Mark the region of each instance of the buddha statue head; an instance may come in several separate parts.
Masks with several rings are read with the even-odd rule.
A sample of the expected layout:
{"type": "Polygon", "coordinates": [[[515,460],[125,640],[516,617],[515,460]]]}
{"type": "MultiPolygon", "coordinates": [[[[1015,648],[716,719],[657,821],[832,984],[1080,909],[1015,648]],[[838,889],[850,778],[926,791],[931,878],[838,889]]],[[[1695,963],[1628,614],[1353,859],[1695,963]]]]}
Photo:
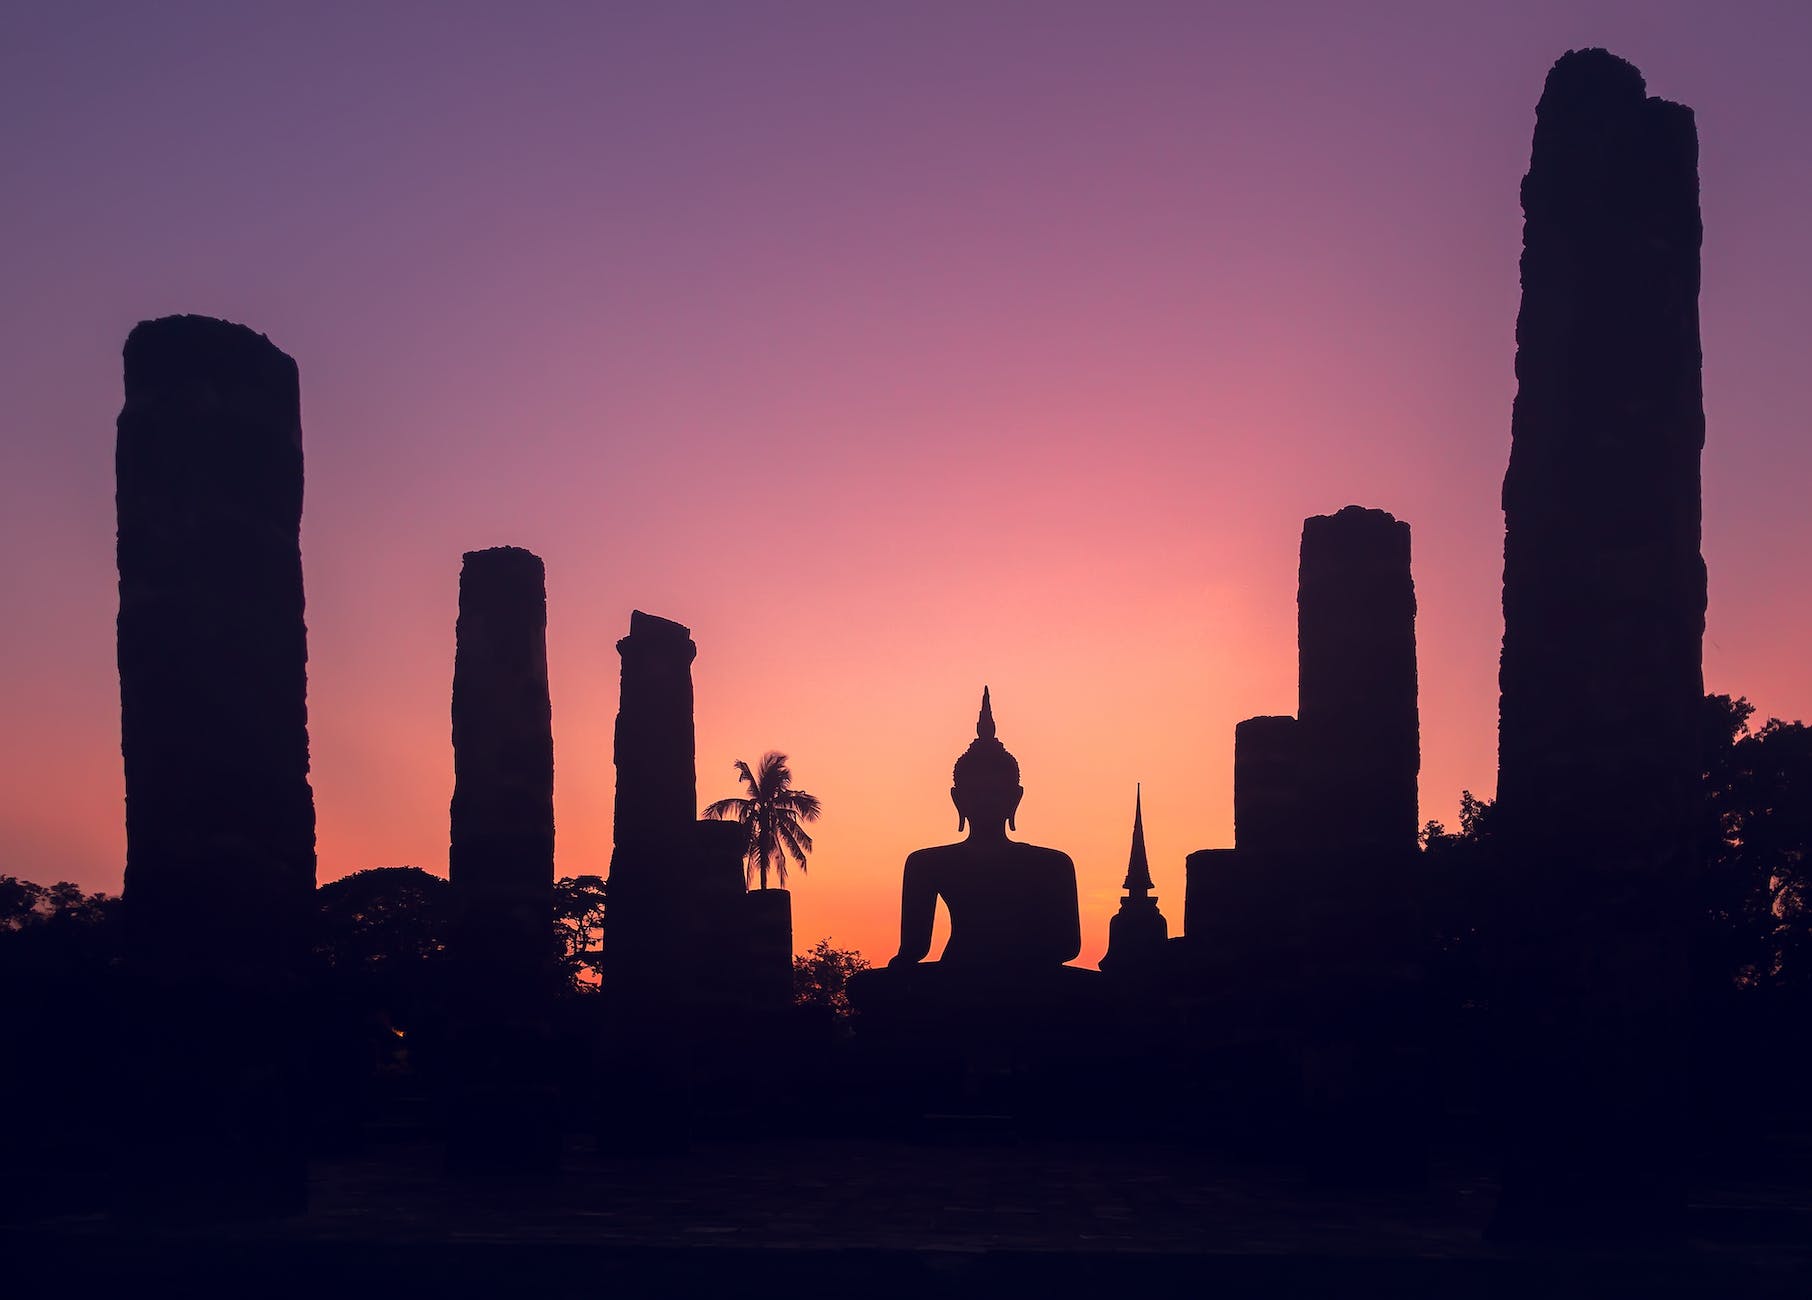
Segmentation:
{"type": "Polygon", "coordinates": [[[1004,822],[1009,829],[1016,829],[1014,814],[1023,795],[1018,762],[997,738],[988,689],[984,687],[975,739],[955,763],[951,796],[959,815],[959,833],[969,824],[991,830],[1004,822]]]}

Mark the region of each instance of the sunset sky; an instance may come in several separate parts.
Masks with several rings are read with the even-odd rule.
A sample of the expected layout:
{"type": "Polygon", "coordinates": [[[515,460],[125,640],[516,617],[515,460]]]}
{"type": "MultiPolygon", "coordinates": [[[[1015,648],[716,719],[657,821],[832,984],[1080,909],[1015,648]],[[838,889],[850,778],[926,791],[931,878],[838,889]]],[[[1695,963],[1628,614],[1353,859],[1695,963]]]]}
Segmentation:
{"type": "Polygon", "coordinates": [[[0,547],[0,873],[117,890],[123,865],[112,460],[123,338],[139,319],[192,311],[248,323],[298,360],[303,384],[311,734],[322,881],[376,864],[446,869],[453,633],[461,552],[514,543],[548,564],[559,873],[602,872],[609,858],[619,638],[636,607],[693,628],[701,803],[737,792],[732,762],[780,748],[826,809],[809,875],[794,884],[796,938],[892,954],[905,853],[956,838],[949,769],[970,738],[983,682],[1026,784],[1019,835],[1072,853],[1082,889],[1084,963],[1099,959],[1125,867],[1137,781],[1161,908],[1180,931],[1186,852],[1231,843],[1233,725],[1246,715],[1295,711],[1295,562],[1302,518],[1358,502],[1412,523],[1423,725],[1422,816],[1453,820],[1460,791],[1494,787],[1504,468],[1509,449],[1522,177],[1544,73],[1568,47],[1606,45],[1699,115],[1704,223],[1706,682],[1784,718],[1812,718],[1812,242],[1812,4],[1639,4],[743,3],[706,4],[12,4],[0,24],[0,547]]]}

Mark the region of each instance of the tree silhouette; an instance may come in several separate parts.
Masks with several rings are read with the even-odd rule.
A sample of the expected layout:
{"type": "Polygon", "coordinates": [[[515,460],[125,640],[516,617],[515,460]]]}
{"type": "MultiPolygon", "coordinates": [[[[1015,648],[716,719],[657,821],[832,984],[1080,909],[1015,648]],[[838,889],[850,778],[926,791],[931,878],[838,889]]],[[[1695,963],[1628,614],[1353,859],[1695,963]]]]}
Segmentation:
{"type": "Polygon", "coordinates": [[[793,960],[795,1004],[802,1006],[827,1008],[838,1020],[847,1020],[852,1013],[846,988],[851,975],[870,969],[870,964],[857,950],[835,948],[827,936],[805,954],[796,954],[793,960]]]}
{"type": "Polygon", "coordinates": [[[766,889],[770,863],[777,870],[779,886],[786,887],[788,856],[803,873],[814,843],[802,824],[818,820],[822,808],[816,796],[791,788],[792,777],[785,754],[771,751],[763,755],[755,772],[742,760],[734,763],[748,791],[748,798],[726,798],[709,805],[702,814],[708,818],[737,820],[744,828],[747,837],[745,850],[746,878],[758,878],[760,889],[766,889]]]}
{"type": "Polygon", "coordinates": [[[1700,926],[1696,952],[1700,978],[1708,983],[1812,990],[1812,728],[1773,717],[1755,731],[1748,726],[1755,709],[1745,698],[1712,694],[1705,699],[1704,725],[1707,802],[1706,838],[1695,883],[1700,926]]]}
{"type": "Polygon", "coordinates": [[[320,886],[316,891],[317,924],[315,950],[331,968],[381,975],[438,958],[445,949],[450,916],[447,879],[413,866],[366,868],[320,886]]]}
{"type": "Polygon", "coordinates": [[[607,901],[607,881],[596,875],[559,878],[554,885],[554,920],[560,943],[560,967],[569,991],[584,993],[597,991],[601,984],[601,951],[607,901]]]}

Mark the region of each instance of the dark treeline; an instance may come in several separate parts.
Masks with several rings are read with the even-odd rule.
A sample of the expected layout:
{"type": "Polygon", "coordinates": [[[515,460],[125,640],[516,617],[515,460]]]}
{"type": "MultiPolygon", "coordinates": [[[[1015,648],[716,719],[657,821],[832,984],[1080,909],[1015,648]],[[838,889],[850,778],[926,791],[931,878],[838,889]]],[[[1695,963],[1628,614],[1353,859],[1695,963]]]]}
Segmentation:
{"type": "MultiPolygon", "coordinates": [[[[458,1016],[451,963],[452,897],[447,879],[413,866],[362,869],[316,889],[305,1096],[309,1097],[311,1145],[320,1153],[439,1129],[450,1070],[446,1046],[458,1016]]],[[[120,1063],[119,1001],[124,939],[120,897],[62,882],[46,885],[0,875],[0,987],[8,991],[0,1050],[0,1166],[10,1171],[3,1207],[40,1209],[86,1204],[101,1186],[114,1143],[114,1100],[120,1063]]],[[[600,991],[607,883],[595,874],[557,879],[548,945],[559,970],[560,1090],[574,1125],[583,1127],[598,1085],[595,1043],[608,1013],[600,991]]],[[[794,961],[796,1000],[803,1016],[848,1021],[848,976],[868,965],[860,955],[823,941],[794,961]]],[[[672,953],[675,981],[683,981],[687,953],[672,953]]],[[[247,914],[242,923],[255,935],[262,918],[247,914]]]]}

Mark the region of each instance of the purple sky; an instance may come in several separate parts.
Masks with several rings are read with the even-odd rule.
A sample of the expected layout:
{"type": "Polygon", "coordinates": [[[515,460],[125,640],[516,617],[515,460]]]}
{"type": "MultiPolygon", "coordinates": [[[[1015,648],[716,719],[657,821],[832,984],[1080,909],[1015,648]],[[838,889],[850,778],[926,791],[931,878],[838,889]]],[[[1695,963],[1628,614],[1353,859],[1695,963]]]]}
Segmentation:
{"type": "Polygon", "coordinates": [[[944,790],[984,679],[1027,778],[1023,832],[1077,855],[1091,958],[1124,863],[1134,780],[1143,780],[1154,873],[1175,925],[1185,851],[1228,841],[1232,723],[1293,708],[1294,551],[1301,519],[1354,501],[1393,510],[1415,526],[1424,730],[1423,815],[1451,818],[1460,787],[1493,787],[1502,475],[1508,448],[1521,178],[1543,75],[1566,48],[1605,44],[1699,116],[1705,220],[1707,683],[1790,718],[1812,715],[1811,242],[1812,4],[709,4],[13,4],[0,22],[0,302],[0,541],[9,560],[0,579],[0,872],[117,887],[121,854],[111,464],[121,341],[137,319],[192,310],[248,322],[300,361],[304,394],[312,720],[323,879],[384,862],[444,868],[452,611],[460,551],[510,541],[549,561],[562,872],[601,869],[608,850],[616,639],[636,606],[692,624],[699,639],[701,801],[733,792],[729,762],[780,746],[832,813],[799,905],[802,944],[830,931],[885,956],[903,852],[954,831],[944,790]]]}

